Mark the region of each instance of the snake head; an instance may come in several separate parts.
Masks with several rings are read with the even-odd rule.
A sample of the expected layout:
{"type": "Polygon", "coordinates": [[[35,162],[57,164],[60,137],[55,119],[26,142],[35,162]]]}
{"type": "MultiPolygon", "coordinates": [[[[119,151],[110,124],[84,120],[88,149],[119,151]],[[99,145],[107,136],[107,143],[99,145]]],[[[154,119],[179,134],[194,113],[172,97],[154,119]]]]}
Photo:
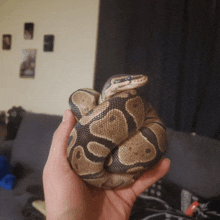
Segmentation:
{"type": "Polygon", "coordinates": [[[102,101],[104,101],[108,99],[119,92],[134,89],[140,87],[146,84],[148,80],[148,77],[144,75],[114,75],[108,80],[107,81],[104,86],[102,92],[102,101]]]}

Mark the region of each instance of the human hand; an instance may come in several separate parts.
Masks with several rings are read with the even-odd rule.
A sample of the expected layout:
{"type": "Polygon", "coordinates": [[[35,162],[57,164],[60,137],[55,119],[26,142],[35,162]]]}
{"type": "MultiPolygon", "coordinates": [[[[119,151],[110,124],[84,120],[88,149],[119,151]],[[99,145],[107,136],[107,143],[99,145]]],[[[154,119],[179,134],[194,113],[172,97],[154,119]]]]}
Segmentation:
{"type": "Polygon", "coordinates": [[[70,110],[66,110],[64,116],[64,120],[57,129],[54,134],[49,156],[43,172],[43,181],[47,216],[47,220],[77,220],[81,219],[88,220],[110,220],[112,219],[117,220],[128,219],[133,205],[138,195],[166,174],[169,169],[170,163],[169,159],[163,159],[153,168],[147,171],[132,185],[128,187],[120,189],[108,190],[101,189],[87,184],[72,170],[68,162],[66,149],[69,136],[76,122],[74,117],[70,110]]]}

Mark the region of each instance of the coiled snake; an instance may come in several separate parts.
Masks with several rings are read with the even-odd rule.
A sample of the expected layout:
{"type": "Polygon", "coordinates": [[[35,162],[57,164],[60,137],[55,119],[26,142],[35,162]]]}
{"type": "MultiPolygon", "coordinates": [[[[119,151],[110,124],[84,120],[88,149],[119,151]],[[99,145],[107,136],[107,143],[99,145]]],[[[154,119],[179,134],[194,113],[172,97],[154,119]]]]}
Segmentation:
{"type": "Polygon", "coordinates": [[[148,79],[145,75],[115,75],[106,82],[101,93],[91,89],[79,89],[70,96],[69,101],[70,107],[76,118],[77,122],[70,135],[67,151],[68,156],[68,160],[73,170],[86,182],[95,186],[105,188],[110,188],[123,187],[132,184],[145,170],[150,168],[157,164],[165,152],[167,141],[166,130],[162,122],[157,115],[153,107],[147,103],[140,97],[136,88],[145,85],[148,79]]]}

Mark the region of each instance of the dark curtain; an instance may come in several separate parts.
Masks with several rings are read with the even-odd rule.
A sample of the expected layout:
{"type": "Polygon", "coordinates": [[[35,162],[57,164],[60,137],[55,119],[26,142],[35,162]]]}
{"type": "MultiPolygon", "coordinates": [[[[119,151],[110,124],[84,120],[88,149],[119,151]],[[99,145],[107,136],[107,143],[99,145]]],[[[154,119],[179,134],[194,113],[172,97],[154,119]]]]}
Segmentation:
{"type": "Polygon", "coordinates": [[[158,113],[168,127],[187,132],[195,132],[201,135],[208,136],[213,138],[220,139],[220,1],[214,0],[140,0],[136,1],[132,0],[100,0],[100,8],[98,33],[97,54],[94,87],[97,91],[101,91],[106,80],[111,76],[117,74],[144,74],[148,76],[149,80],[146,86],[142,87],[140,91],[144,98],[152,104],[156,109],[158,113]]]}

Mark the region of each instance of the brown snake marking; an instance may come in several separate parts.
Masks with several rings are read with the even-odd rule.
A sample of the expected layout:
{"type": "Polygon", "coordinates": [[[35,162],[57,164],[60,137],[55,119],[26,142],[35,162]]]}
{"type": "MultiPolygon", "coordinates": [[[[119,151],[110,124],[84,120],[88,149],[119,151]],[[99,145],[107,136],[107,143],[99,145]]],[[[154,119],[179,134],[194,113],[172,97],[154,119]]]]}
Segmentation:
{"type": "Polygon", "coordinates": [[[72,169],[88,183],[98,187],[107,188],[107,189],[126,186],[131,184],[146,170],[156,165],[165,153],[167,142],[166,130],[162,122],[157,115],[155,110],[150,104],[145,102],[138,94],[136,88],[143,86],[147,81],[147,77],[142,75],[117,75],[110,78],[105,84],[101,94],[91,89],[81,89],[71,94],[69,101],[71,109],[78,121],[71,133],[67,150],[68,159],[72,169]]]}

